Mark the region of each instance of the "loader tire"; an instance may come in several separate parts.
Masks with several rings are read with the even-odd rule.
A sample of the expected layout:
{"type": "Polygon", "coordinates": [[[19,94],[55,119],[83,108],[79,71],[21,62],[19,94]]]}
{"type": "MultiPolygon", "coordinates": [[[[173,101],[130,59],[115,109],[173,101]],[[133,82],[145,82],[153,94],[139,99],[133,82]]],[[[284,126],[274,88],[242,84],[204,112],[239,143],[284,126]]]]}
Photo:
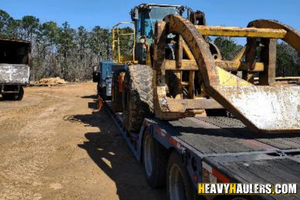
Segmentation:
{"type": "Polygon", "coordinates": [[[125,75],[124,84],[125,91],[123,93],[123,104],[124,124],[126,128],[129,132],[139,132],[144,119],[145,118],[153,116],[153,95],[152,82],[153,72],[150,66],[144,65],[133,65],[128,68],[125,75]]]}

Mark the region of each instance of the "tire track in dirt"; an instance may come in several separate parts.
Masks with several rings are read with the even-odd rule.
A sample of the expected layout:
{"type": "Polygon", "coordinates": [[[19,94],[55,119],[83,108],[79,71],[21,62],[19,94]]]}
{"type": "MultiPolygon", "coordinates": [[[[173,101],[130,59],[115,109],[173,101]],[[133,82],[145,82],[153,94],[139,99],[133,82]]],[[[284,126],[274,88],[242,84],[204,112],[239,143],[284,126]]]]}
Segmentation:
{"type": "MultiPolygon", "coordinates": [[[[54,129],[48,127],[55,127],[57,123],[63,115],[62,113],[69,108],[67,102],[53,96],[41,95],[45,97],[42,98],[41,104],[29,106],[18,110],[10,115],[5,115],[5,118],[2,122],[2,131],[6,130],[9,135],[13,130],[15,135],[17,133],[18,139],[11,144],[10,147],[6,148],[6,153],[3,159],[5,161],[1,165],[0,177],[4,180],[0,187],[0,199],[41,199],[42,195],[35,191],[37,186],[41,186],[41,182],[38,177],[37,173],[43,170],[47,165],[48,160],[46,158],[55,151],[55,147],[53,146],[51,141],[55,138],[56,134],[54,129]],[[59,110],[60,115],[57,114],[56,110],[59,110]]],[[[4,145],[5,148],[8,145],[4,145]]]]}
{"type": "Polygon", "coordinates": [[[95,112],[95,83],[79,83],[78,84],[47,88],[26,88],[24,101],[18,102],[4,102],[0,100],[0,200],[29,200],[48,199],[63,200],[67,199],[90,200],[138,200],[142,199],[157,200],[165,199],[164,191],[151,190],[147,185],[143,173],[143,169],[133,157],[126,144],[108,115],[104,112],[95,112]]]}

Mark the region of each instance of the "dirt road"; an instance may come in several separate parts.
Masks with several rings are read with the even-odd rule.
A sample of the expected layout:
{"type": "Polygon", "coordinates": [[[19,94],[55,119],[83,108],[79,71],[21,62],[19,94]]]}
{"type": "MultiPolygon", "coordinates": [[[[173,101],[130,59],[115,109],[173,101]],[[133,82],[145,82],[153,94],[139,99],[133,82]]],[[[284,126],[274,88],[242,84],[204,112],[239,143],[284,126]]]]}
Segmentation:
{"type": "Polygon", "coordinates": [[[133,158],[121,136],[111,120],[105,112],[96,112],[95,107],[95,83],[80,83],[54,87],[25,88],[25,98],[20,102],[13,102],[3,101],[0,96],[0,199],[20,199],[24,200],[49,199],[100,199],[119,199],[126,200],[143,199],[158,200],[165,199],[164,190],[151,190],[147,185],[144,178],[142,166],[133,158]]]}

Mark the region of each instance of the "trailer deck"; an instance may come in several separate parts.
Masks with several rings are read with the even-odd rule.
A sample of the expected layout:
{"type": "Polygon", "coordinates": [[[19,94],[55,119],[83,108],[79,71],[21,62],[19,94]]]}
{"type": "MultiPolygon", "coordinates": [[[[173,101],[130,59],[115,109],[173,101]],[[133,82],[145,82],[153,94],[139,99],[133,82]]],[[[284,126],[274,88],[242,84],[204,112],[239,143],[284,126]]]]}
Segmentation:
{"type": "MultiPolygon", "coordinates": [[[[199,164],[204,162],[221,172],[224,175],[232,182],[237,183],[269,183],[273,184],[280,183],[298,183],[298,191],[300,184],[300,135],[296,133],[273,133],[269,134],[255,133],[250,130],[238,119],[231,117],[190,117],[173,121],[163,121],[156,119],[146,119],[150,124],[149,126],[159,127],[166,134],[165,138],[174,138],[185,148],[192,148],[192,157],[196,156],[199,164]]],[[[122,113],[113,113],[110,108],[108,111],[125,138],[130,148],[137,159],[141,162],[141,149],[137,146],[141,145],[141,138],[131,138],[137,134],[133,134],[129,135],[122,125],[122,113]],[[138,145],[132,145],[139,140],[138,145]]],[[[295,195],[283,195],[259,196],[259,199],[300,199],[300,194],[295,195]]],[[[105,101],[108,109],[111,105],[110,101],[105,101]]],[[[201,176],[202,169],[198,172],[201,176]]]]}
{"type": "Polygon", "coordinates": [[[170,134],[189,144],[204,154],[214,154],[237,153],[245,152],[266,151],[281,150],[300,149],[300,135],[296,133],[273,133],[271,134],[255,133],[248,129],[242,122],[235,118],[225,117],[194,117],[192,118],[186,118],[174,121],[164,121],[156,120],[156,123],[163,129],[170,134]]]}
{"type": "Polygon", "coordinates": [[[276,159],[266,160],[261,160],[251,161],[251,164],[244,161],[240,161],[232,162],[221,164],[225,169],[232,173],[236,174],[237,178],[242,182],[259,183],[270,183],[274,184],[279,183],[300,183],[300,163],[295,160],[287,158],[280,158],[276,159]]]}
{"type": "MultiPolygon", "coordinates": [[[[155,120],[158,126],[173,137],[199,151],[204,162],[217,169],[223,174],[230,179],[230,182],[245,183],[269,183],[273,184],[280,183],[298,183],[298,189],[299,191],[300,177],[300,135],[296,133],[290,134],[283,133],[273,134],[267,134],[255,133],[248,129],[242,122],[235,118],[225,117],[196,117],[192,118],[187,118],[174,121],[165,121],[155,120]]],[[[259,196],[263,199],[300,199],[300,194],[285,196],[259,196]]]]}

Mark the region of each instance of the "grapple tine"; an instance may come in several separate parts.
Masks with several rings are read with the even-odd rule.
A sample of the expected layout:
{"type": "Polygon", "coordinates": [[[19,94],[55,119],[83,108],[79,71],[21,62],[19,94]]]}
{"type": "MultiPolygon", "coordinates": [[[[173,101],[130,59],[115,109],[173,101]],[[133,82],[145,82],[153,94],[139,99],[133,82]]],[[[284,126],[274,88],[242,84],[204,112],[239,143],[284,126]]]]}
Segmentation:
{"type": "Polygon", "coordinates": [[[281,29],[286,30],[286,32],[287,32],[285,36],[282,40],[283,40],[293,47],[296,51],[300,52],[300,35],[299,31],[296,30],[289,26],[276,21],[270,20],[257,20],[250,22],[248,25],[248,27],[264,28],[281,29]]]}

